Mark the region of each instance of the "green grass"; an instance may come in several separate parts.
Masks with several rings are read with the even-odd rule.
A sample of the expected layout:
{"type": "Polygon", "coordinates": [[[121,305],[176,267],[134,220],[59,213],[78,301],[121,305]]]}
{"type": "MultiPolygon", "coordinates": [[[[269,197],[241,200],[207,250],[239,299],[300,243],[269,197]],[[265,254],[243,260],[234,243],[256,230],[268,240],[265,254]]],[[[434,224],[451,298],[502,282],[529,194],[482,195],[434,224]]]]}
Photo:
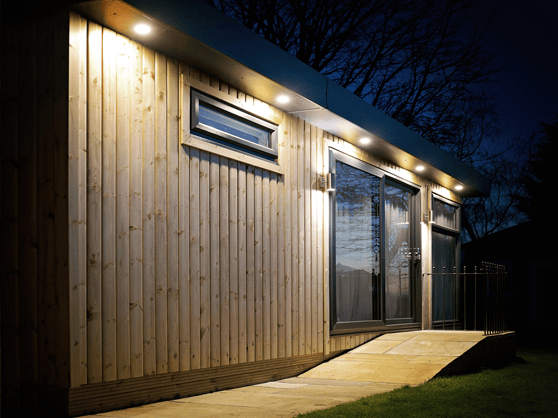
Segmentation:
{"type": "Polygon", "coordinates": [[[307,418],[330,417],[506,417],[524,417],[528,416],[549,417],[558,417],[558,349],[517,348],[517,360],[503,368],[494,370],[489,369],[473,374],[436,379],[415,387],[405,387],[386,393],[363,398],[358,401],[340,405],[326,410],[318,411],[298,416],[307,418]]]}

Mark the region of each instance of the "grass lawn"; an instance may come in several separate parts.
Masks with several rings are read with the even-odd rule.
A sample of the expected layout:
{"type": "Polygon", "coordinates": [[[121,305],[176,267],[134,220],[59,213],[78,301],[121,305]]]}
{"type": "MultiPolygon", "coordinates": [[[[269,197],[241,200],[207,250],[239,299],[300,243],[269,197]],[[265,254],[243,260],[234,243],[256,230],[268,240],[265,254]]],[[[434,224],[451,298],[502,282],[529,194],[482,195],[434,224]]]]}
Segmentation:
{"type": "Polygon", "coordinates": [[[541,417],[558,417],[558,348],[523,348],[517,347],[517,360],[503,368],[494,370],[490,369],[471,374],[445,378],[439,378],[415,387],[405,387],[386,393],[363,398],[358,401],[341,405],[326,410],[318,411],[298,416],[307,418],[330,417],[514,417],[536,416],[541,417]]]}

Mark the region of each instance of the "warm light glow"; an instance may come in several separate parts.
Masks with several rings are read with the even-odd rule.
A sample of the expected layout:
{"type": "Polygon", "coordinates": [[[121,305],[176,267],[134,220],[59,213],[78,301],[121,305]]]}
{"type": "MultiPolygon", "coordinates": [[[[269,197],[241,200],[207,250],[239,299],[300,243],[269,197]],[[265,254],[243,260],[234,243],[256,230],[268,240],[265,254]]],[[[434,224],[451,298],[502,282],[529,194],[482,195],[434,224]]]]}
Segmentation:
{"type": "Polygon", "coordinates": [[[148,25],[144,24],[139,24],[135,26],[134,30],[139,34],[146,34],[150,32],[151,30],[151,29],[148,25]]]}
{"type": "Polygon", "coordinates": [[[369,144],[371,141],[371,139],[366,137],[365,138],[361,138],[360,141],[361,144],[366,145],[364,144],[369,144]]]}
{"type": "Polygon", "coordinates": [[[416,167],[416,170],[419,171],[419,172],[424,170],[425,168],[424,166],[420,165],[416,167]]]}
{"type": "Polygon", "coordinates": [[[333,173],[327,173],[326,178],[326,190],[329,191],[334,191],[335,189],[335,174],[333,173]]]}
{"type": "Polygon", "coordinates": [[[278,102],[283,104],[289,102],[290,98],[284,95],[281,96],[278,96],[277,99],[278,102]]]}
{"type": "Polygon", "coordinates": [[[462,190],[463,188],[463,186],[462,185],[458,185],[454,188],[457,190],[462,190]]]}

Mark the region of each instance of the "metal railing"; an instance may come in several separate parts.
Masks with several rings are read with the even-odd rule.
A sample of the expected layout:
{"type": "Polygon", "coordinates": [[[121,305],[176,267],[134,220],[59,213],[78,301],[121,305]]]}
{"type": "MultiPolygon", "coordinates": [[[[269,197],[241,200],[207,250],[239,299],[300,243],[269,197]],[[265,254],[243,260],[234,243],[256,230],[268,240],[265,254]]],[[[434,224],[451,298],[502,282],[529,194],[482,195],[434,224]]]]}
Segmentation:
{"type": "Polygon", "coordinates": [[[437,272],[434,267],[431,273],[425,274],[432,277],[433,296],[432,301],[433,312],[432,329],[440,328],[464,329],[483,330],[485,335],[499,333],[507,331],[507,317],[509,309],[509,302],[507,276],[504,266],[492,263],[482,262],[480,270],[476,266],[471,270],[467,271],[466,267],[459,273],[454,266],[450,272],[445,268],[437,272]],[[441,318],[436,314],[441,311],[441,318]]]}

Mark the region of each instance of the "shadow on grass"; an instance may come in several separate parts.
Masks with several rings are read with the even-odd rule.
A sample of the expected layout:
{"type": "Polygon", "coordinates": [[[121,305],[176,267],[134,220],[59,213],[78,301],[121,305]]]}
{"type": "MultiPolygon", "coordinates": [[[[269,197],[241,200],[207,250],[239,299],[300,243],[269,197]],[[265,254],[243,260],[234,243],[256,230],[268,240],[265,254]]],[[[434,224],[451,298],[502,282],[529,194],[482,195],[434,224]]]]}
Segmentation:
{"type": "Polygon", "coordinates": [[[435,378],[430,381],[415,387],[405,386],[391,392],[367,397],[355,402],[339,405],[333,408],[300,416],[311,418],[326,417],[430,417],[434,416],[455,417],[481,416],[486,417],[499,417],[503,416],[518,417],[537,415],[543,417],[555,417],[558,410],[558,382],[555,378],[558,368],[558,350],[544,347],[528,348],[518,347],[516,357],[503,364],[494,365],[479,372],[456,376],[435,378]]]}

